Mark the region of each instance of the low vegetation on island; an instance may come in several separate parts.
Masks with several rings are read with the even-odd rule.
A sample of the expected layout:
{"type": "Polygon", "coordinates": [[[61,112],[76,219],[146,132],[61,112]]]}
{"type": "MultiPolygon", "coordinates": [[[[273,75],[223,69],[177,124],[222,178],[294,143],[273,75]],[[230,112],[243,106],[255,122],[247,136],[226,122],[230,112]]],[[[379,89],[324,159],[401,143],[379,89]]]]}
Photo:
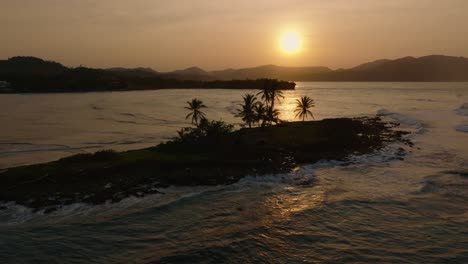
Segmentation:
{"type": "MultiPolygon", "coordinates": [[[[38,210],[49,212],[68,204],[79,202],[93,204],[99,204],[107,202],[117,202],[129,196],[143,196],[148,194],[165,192],[163,188],[172,185],[210,185],[231,184],[248,175],[262,175],[289,172],[301,164],[312,163],[322,160],[344,160],[351,155],[367,154],[383,148],[387,143],[398,141],[410,143],[403,138],[404,132],[391,129],[398,124],[388,124],[375,117],[326,119],[318,121],[305,121],[309,116],[313,118],[311,109],[315,104],[311,98],[305,96],[297,100],[296,116],[303,120],[299,122],[287,122],[280,120],[276,105],[284,96],[281,90],[276,88],[276,81],[269,80],[257,95],[247,94],[243,96],[243,101],[235,115],[243,120],[244,128],[236,130],[234,125],[221,121],[209,120],[203,111],[207,106],[201,100],[196,98],[187,102],[186,108],[189,112],[186,117],[194,125],[181,129],[173,140],[145,149],[122,152],[102,151],[92,154],[80,154],[48,163],[12,168],[0,174],[0,202],[14,202],[38,210]]],[[[303,181],[304,186],[312,183],[303,181]]]]}

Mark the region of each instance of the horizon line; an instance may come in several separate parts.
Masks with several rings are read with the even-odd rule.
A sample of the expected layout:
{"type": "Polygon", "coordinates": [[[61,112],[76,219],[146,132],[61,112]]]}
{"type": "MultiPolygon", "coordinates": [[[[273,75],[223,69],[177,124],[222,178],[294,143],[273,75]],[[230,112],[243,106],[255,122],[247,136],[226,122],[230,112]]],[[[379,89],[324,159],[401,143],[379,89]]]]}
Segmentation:
{"type": "Polygon", "coordinates": [[[333,71],[350,69],[369,63],[386,60],[393,61],[401,59],[410,58],[418,59],[428,57],[450,57],[455,58],[468,59],[467,57],[454,55],[434,54],[428,54],[430,55],[416,56],[411,56],[411,55],[393,58],[394,59],[384,58],[376,59],[363,62],[347,68],[340,67],[334,68],[328,66],[322,65],[313,65],[293,66],[289,66],[274,64],[273,63],[267,64],[262,64],[254,66],[247,66],[235,68],[231,67],[226,68],[212,69],[207,70],[199,66],[195,65],[190,66],[181,68],[177,68],[173,70],[169,70],[161,71],[149,66],[126,67],[122,66],[101,67],[97,67],[89,66],[81,64],[77,66],[70,66],[66,65],[61,62],[54,60],[46,59],[41,57],[29,55],[17,55],[9,57],[6,59],[0,59],[0,61],[7,61],[13,58],[21,57],[28,58],[35,58],[40,59],[47,62],[55,62],[60,64],[65,67],[70,68],[77,68],[81,67],[88,68],[105,70],[114,69],[124,69],[128,70],[135,69],[148,69],[154,71],[158,73],[169,73],[177,71],[181,71],[195,68],[199,69],[208,73],[213,72],[223,71],[230,70],[236,70],[258,68],[272,66],[276,67],[291,68],[326,68],[333,71]]]}

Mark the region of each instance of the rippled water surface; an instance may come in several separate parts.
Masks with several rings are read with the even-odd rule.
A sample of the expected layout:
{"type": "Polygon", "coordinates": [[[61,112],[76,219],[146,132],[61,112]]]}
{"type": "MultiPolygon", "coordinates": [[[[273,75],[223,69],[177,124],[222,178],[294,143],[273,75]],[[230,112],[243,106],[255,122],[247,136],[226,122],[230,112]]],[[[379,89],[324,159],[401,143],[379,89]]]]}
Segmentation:
{"type": "MultiPolygon", "coordinates": [[[[136,199],[131,197],[119,203],[96,206],[75,204],[50,214],[32,213],[29,209],[9,204],[0,213],[0,263],[198,263],[296,263],[301,262],[326,263],[468,263],[468,83],[298,83],[297,90],[284,92],[286,97],[280,107],[283,112],[283,119],[292,120],[295,99],[306,94],[316,100],[315,117],[324,118],[381,114],[385,119],[399,122],[412,133],[410,137],[416,143],[404,160],[395,159],[395,152],[400,146],[394,145],[381,152],[361,157],[355,157],[347,164],[329,161],[304,166],[289,174],[260,177],[248,177],[233,185],[210,187],[172,187],[160,190],[165,193],[136,199]],[[314,184],[305,186],[300,183],[313,178],[314,184]]],[[[136,92],[67,94],[0,95],[0,168],[52,160],[70,154],[111,148],[119,150],[134,149],[154,145],[175,135],[177,128],[186,125],[184,102],[194,97],[202,99],[209,107],[206,112],[210,118],[236,122],[232,115],[246,90],[161,90],[136,92]]]]}

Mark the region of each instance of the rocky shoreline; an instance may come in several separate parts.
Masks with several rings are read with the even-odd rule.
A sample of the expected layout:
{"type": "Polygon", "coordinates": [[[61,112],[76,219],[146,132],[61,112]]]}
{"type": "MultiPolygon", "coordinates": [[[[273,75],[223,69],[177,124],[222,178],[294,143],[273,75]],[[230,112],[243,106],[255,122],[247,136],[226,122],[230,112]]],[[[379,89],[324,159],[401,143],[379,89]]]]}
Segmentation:
{"type": "Polygon", "coordinates": [[[38,211],[50,212],[63,206],[78,202],[90,204],[100,204],[108,202],[116,202],[131,196],[141,197],[150,194],[159,193],[162,188],[173,185],[178,186],[211,185],[233,184],[248,175],[263,175],[289,172],[301,164],[308,164],[323,160],[346,160],[349,156],[368,154],[379,150],[393,142],[401,142],[412,146],[411,142],[403,136],[409,133],[395,129],[399,124],[383,122],[379,117],[365,117],[363,118],[350,118],[328,119],[317,121],[284,123],[274,126],[238,130],[222,136],[201,141],[188,143],[178,140],[169,141],[154,147],[126,152],[102,151],[92,154],[80,154],[49,163],[11,168],[0,173],[0,203],[14,202],[38,211]]]}

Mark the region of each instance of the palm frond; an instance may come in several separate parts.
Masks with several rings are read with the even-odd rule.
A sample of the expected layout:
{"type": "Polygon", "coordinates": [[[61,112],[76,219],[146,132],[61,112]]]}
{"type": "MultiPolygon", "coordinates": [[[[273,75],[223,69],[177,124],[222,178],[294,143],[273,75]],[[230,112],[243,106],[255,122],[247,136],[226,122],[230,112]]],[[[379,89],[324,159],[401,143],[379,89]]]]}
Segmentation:
{"type": "Polygon", "coordinates": [[[296,109],[293,111],[298,114],[296,114],[295,118],[299,117],[298,116],[303,118],[303,121],[309,115],[314,119],[315,119],[312,113],[308,108],[315,107],[315,103],[314,100],[307,96],[304,96],[299,99],[296,99],[296,109]]]}

